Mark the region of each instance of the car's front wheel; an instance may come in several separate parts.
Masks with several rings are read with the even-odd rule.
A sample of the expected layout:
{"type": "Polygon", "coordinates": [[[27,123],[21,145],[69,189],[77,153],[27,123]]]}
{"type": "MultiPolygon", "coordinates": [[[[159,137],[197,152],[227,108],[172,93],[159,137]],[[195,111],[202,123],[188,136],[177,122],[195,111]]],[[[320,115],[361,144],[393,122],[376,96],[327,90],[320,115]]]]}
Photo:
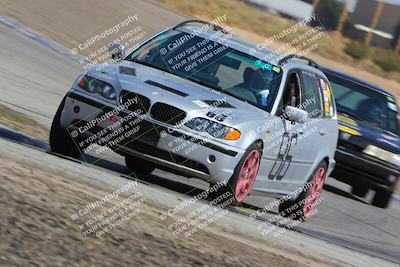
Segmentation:
{"type": "Polygon", "coordinates": [[[261,151],[260,147],[253,143],[246,151],[244,155],[236,167],[232,176],[226,186],[223,187],[215,191],[210,197],[211,200],[215,200],[225,195],[224,199],[219,199],[218,204],[227,203],[231,205],[238,205],[246,199],[250,192],[256,179],[260,165],[261,155],[261,151]]]}
{"type": "Polygon", "coordinates": [[[326,162],[321,162],[316,169],[306,185],[303,190],[295,200],[287,200],[282,203],[279,207],[279,212],[281,216],[288,217],[295,220],[304,220],[314,215],[317,205],[319,204],[320,196],[322,192],[325,180],[327,170],[327,166],[326,162]]]}
{"type": "Polygon", "coordinates": [[[62,128],[60,124],[61,116],[63,110],[65,105],[66,97],[64,97],[58,108],[53,120],[50,131],[49,137],[49,141],[50,147],[52,152],[66,156],[74,158],[79,158],[83,152],[79,148],[76,140],[73,139],[67,129],[62,128]]]}

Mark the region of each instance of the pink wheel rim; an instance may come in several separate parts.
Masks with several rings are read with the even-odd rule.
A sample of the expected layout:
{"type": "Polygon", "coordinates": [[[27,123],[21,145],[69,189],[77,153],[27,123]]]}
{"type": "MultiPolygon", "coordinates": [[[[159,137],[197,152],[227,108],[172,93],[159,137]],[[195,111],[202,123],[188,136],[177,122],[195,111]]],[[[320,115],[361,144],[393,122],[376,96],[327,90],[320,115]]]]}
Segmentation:
{"type": "Polygon", "coordinates": [[[260,154],[258,150],[252,150],[248,155],[242,165],[237,182],[235,190],[235,197],[238,202],[244,201],[248,195],[255,181],[258,171],[260,163],[260,154]]]}
{"type": "Polygon", "coordinates": [[[325,176],[326,171],[324,167],[320,167],[315,174],[313,182],[310,186],[307,191],[306,198],[303,209],[303,213],[306,218],[311,216],[316,208],[318,202],[323,188],[325,176]]]}

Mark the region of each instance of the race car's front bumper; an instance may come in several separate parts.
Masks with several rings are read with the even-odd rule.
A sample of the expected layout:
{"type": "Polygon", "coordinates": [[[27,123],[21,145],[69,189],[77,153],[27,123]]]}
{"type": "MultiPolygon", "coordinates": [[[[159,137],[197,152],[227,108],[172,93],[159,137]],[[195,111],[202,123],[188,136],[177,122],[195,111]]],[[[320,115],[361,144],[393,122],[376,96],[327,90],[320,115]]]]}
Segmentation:
{"type": "Polygon", "coordinates": [[[110,148],[121,155],[138,157],[153,163],[157,167],[189,177],[199,178],[211,183],[221,182],[226,183],[230,178],[245,151],[195,134],[181,127],[177,128],[154,119],[149,114],[138,115],[107,102],[81,92],[72,90],[67,96],[61,118],[61,127],[65,128],[75,140],[75,144],[86,152],[96,153],[98,155],[105,151],[105,146],[110,148]],[[104,114],[110,114],[118,109],[118,114],[101,121],[95,118],[104,118],[104,114]],[[95,142],[103,147],[93,146],[95,142]],[[122,122],[120,126],[116,121],[122,122]]]}
{"type": "Polygon", "coordinates": [[[352,186],[357,185],[363,185],[374,190],[380,190],[393,191],[395,185],[400,174],[399,168],[396,167],[388,163],[376,158],[369,157],[360,153],[353,151],[343,146],[338,146],[335,156],[336,165],[331,175],[334,178],[352,186]]]}

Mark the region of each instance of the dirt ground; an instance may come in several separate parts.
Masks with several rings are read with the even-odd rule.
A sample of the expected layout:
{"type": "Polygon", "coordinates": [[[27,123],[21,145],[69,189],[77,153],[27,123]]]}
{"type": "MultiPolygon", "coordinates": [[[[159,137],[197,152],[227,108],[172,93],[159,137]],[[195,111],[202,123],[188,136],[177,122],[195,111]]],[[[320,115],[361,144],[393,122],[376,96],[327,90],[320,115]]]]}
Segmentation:
{"type": "MultiPolygon", "coordinates": [[[[2,238],[0,245],[0,265],[5,266],[139,266],[283,266],[291,267],[314,266],[329,266],[313,259],[285,257],[284,252],[277,254],[271,251],[271,247],[253,240],[248,240],[244,237],[229,238],[228,234],[215,229],[204,230],[188,238],[172,235],[167,226],[168,220],[163,222],[158,218],[163,211],[144,201],[139,214],[131,220],[120,225],[100,238],[93,235],[85,236],[71,218],[72,214],[86,205],[112,192],[77,182],[68,174],[58,173],[22,162],[1,158],[0,211],[2,215],[0,219],[0,234],[2,238]]],[[[99,207],[98,213],[107,208],[106,204],[99,207]]]]}

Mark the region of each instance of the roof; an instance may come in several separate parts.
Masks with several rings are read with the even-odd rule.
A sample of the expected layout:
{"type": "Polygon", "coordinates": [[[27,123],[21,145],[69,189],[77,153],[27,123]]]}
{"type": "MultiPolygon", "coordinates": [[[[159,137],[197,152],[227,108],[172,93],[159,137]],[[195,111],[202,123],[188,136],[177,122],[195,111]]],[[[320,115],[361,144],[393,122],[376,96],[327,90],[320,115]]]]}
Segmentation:
{"type": "Polygon", "coordinates": [[[394,96],[385,90],[375,85],[359,79],[353,76],[348,75],[338,71],[324,67],[322,67],[319,69],[325,73],[333,75],[350,81],[358,84],[379,93],[386,95],[392,96],[394,96]]]}

